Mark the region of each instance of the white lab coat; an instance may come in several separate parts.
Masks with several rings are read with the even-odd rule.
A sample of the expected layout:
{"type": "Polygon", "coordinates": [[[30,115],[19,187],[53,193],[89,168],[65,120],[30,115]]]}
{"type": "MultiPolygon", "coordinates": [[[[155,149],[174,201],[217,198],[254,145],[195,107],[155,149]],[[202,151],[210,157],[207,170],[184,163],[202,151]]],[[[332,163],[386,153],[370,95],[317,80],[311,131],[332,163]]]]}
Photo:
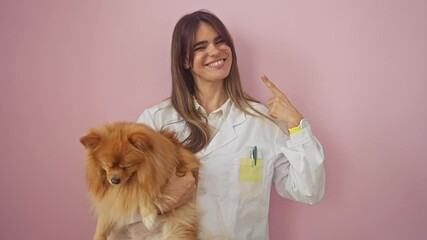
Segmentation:
{"type": "MultiPolygon", "coordinates": [[[[230,112],[217,133],[207,147],[196,154],[202,165],[199,171],[199,179],[197,193],[197,205],[202,213],[200,239],[232,239],[243,240],[268,239],[268,217],[271,185],[274,182],[277,193],[282,197],[310,204],[317,203],[323,197],[325,176],[323,162],[324,158],[322,147],[318,141],[312,134],[310,127],[304,129],[289,136],[278,125],[263,117],[256,117],[245,114],[232,104],[230,112]],[[254,146],[257,146],[259,159],[255,166],[251,156],[254,146]]],[[[183,120],[172,106],[168,99],[159,104],[144,111],[137,122],[146,124],[157,130],[168,128],[177,133],[180,140],[184,140],[188,135],[188,131],[183,120]]],[[[267,113],[266,107],[255,102],[253,106],[262,113],[267,113]]]]}

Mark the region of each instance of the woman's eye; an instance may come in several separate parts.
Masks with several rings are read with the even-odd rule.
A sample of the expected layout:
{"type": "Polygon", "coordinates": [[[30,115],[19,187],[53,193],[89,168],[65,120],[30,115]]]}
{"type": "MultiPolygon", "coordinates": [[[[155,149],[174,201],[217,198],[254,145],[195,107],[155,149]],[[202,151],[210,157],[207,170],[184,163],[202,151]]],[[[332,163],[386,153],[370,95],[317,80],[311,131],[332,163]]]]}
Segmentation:
{"type": "Polygon", "coordinates": [[[225,43],[225,40],[222,38],[220,38],[216,40],[215,43],[218,44],[225,43]]]}

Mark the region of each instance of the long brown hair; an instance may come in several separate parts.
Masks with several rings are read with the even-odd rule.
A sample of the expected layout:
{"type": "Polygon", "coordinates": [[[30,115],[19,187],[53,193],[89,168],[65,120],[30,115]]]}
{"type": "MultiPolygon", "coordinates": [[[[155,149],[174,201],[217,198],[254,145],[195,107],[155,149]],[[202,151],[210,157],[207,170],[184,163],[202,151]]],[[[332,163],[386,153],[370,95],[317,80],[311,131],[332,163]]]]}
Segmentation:
{"type": "Polygon", "coordinates": [[[259,115],[265,116],[251,106],[249,101],[258,102],[245,93],[242,88],[240,78],[237,62],[237,58],[234,45],[231,36],[223,23],[211,12],[204,10],[200,10],[186,15],[179,20],[175,26],[172,37],[171,56],[172,89],[171,100],[172,104],[176,111],[182,116],[190,130],[190,134],[184,141],[184,145],[191,151],[195,153],[201,150],[209,143],[210,137],[210,131],[207,121],[196,109],[193,97],[197,89],[190,69],[186,69],[184,66],[186,59],[189,63],[193,63],[193,53],[192,49],[193,43],[193,37],[200,23],[203,22],[211,25],[224,40],[227,45],[231,48],[233,59],[229,75],[224,80],[224,90],[233,103],[243,112],[250,115],[255,115],[248,111],[248,108],[259,115]]]}

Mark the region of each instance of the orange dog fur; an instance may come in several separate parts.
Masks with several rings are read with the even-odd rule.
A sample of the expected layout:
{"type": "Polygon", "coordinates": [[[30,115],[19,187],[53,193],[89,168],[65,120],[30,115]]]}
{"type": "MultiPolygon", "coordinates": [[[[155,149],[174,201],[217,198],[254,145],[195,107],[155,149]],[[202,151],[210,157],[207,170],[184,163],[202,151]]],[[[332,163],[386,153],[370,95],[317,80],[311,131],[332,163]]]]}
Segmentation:
{"type": "Polygon", "coordinates": [[[105,125],[98,129],[91,129],[87,135],[81,137],[80,141],[86,149],[86,177],[90,198],[97,217],[96,231],[93,240],[106,240],[111,233],[127,225],[133,218],[135,213],[139,212],[146,230],[153,233],[144,239],[196,239],[198,228],[198,214],[194,203],[187,203],[168,213],[160,215],[158,213],[161,208],[159,203],[168,197],[164,192],[169,177],[174,173],[183,175],[188,171],[198,168],[200,164],[193,154],[187,150],[175,139],[174,134],[167,131],[158,132],[143,124],[122,122],[118,122],[105,125]]]}

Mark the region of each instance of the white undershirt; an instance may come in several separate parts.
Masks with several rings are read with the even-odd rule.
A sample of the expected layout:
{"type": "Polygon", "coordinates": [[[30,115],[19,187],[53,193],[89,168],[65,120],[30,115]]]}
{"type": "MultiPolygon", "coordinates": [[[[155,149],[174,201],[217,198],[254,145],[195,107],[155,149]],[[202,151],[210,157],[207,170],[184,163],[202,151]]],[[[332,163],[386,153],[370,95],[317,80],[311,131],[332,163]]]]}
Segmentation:
{"type": "Polygon", "coordinates": [[[197,101],[194,97],[194,101],[195,105],[197,111],[203,115],[207,119],[211,132],[211,139],[214,137],[220,128],[222,124],[227,117],[230,111],[232,102],[229,98],[222,106],[217,109],[213,111],[207,116],[206,111],[197,101]]]}

